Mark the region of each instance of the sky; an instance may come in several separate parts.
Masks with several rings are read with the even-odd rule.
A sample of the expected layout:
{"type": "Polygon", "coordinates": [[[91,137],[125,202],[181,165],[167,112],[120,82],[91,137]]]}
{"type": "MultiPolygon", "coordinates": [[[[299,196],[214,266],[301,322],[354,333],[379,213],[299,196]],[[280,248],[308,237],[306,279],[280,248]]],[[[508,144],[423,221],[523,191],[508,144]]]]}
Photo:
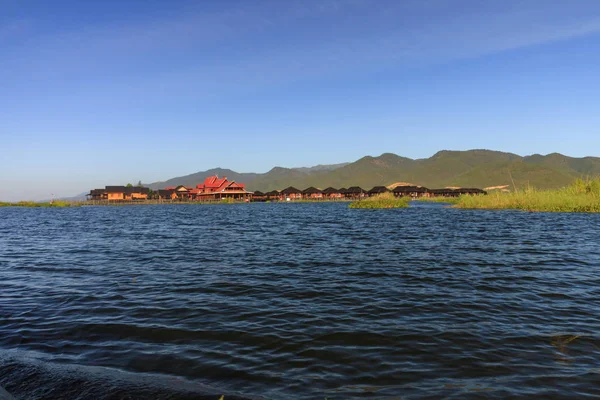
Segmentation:
{"type": "Polygon", "coordinates": [[[0,201],[36,200],[75,195],[96,187],[142,182],[148,183],[218,167],[244,172],[265,172],[275,166],[297,167],[353,161],[362,157],[389,152],[412,158],[426,158],[441,150],[493,149],[522,155],[557,152],[576,157],[600,155],[600,0],[376,0],[251,0],[139,0],[68,1],[0,0],[0,201]]]}

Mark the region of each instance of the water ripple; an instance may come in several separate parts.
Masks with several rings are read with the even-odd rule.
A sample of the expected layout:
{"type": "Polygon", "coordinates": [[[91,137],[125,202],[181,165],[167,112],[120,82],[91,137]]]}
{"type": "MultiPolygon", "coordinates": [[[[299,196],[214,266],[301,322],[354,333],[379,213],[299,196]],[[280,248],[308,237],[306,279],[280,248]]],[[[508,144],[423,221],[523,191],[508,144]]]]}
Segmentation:
{"type": "Polygon", "coordinates": [[[397,210],[357,212],[341,204],[250,204],[230,206],[164,206],[62,209],[0,209],[0,384],[20,399],[198,398],[255,399],[438,398],[469,398],[544,397],[577,398],[600,396],[600,215],[455,210],[433,205],[397,210]]]}

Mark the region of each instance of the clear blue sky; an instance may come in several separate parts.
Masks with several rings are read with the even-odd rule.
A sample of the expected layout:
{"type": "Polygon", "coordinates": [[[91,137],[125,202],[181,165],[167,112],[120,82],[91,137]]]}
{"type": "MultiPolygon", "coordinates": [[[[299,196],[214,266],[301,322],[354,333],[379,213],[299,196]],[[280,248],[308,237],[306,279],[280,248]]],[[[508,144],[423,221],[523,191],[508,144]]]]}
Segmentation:
{"type": "Polygon", "coordinates": [[[559,152],[572,156],[600,156],[600,0],[549,0],[527,1],[433,0],[197,1],[143,0],[59,1],[0,0],[0,200],[37,199],[72,195],[103,185],[142,181],[151,182],[216,167],[230,168],[242,172],[265,172],[274,166],[294,167],[356,160],[363,156],[391,152],[413,158],[428,157],[442,149],[488,148],[522,154],[559,152]]]}

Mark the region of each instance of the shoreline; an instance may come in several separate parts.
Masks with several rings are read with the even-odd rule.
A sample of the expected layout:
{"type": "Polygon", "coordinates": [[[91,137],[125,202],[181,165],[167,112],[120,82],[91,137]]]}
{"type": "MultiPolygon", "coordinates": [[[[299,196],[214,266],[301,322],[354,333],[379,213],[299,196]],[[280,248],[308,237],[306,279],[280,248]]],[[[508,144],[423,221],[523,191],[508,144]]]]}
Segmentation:
{"type": "MultiPolygon", "coordinates": [[[[237,201],[233,202],[223,201],[98,201],[65,202],[55,203],[15,202],[17,203],[0,202],[0,209],[5,208],[65,208],[147,206],[165,205],[176,206],[190,205],[201,206],[256,204],[319,204],[348,203],[350,209],[358,209],[362,208],[377,209],[410,208],[410,205],[404,206],[391,206],[387,204],[380,206],[372,206],[363,200],[342,199],[334,200],[301,200],[279,201],[237,201]]],[[[466,199],[458,198],[425,198],[409,199],[407,203],[413,202],[445,204],[444,208],[451,208],[465,210],[496,211],[512,211],[562,213],[600,213],[600,200],[591,204],[564,206],[559,205],[552,207],[542,205],[532,206],[525,204],[486,204],[476,199],[466,199]]]]}
{"type": "Polygon", "coordinates": [[[188,201],[148,200],[104,200],[100,201],[96,200],[88,201],[55,201],[54,203],[46,202],[21,201],[19,202],[0,202],[0,208],[7,207],[38,208],[63,208],[89,206],[126,206],[133,205],[137,206],[150,205],[205,205],[261,204],[267,203],[276,204],[303,203],[349,203],[355,201],[354,199],[323,199],[319,200],[297,199],[287,201],[228,201],[224,200],[202,201],[188,201]]]}

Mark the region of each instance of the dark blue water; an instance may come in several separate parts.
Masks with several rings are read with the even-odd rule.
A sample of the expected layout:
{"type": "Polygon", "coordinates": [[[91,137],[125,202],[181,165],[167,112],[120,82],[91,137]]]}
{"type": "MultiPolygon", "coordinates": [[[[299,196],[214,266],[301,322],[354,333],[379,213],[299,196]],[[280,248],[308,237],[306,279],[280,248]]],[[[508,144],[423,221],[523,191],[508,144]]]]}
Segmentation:
{"type": "Polygon", "coordinates": [[[320,204],[175,205],[54,209],[0,208],[0,385],[20,399],[107,399],[226,398],[312,399],[385,398],[497,398],[518,397],[597,398],[600,394],[600,215],[455,210],[428,204],[400,210],[348,210],[346,204],[320,204]]]}

